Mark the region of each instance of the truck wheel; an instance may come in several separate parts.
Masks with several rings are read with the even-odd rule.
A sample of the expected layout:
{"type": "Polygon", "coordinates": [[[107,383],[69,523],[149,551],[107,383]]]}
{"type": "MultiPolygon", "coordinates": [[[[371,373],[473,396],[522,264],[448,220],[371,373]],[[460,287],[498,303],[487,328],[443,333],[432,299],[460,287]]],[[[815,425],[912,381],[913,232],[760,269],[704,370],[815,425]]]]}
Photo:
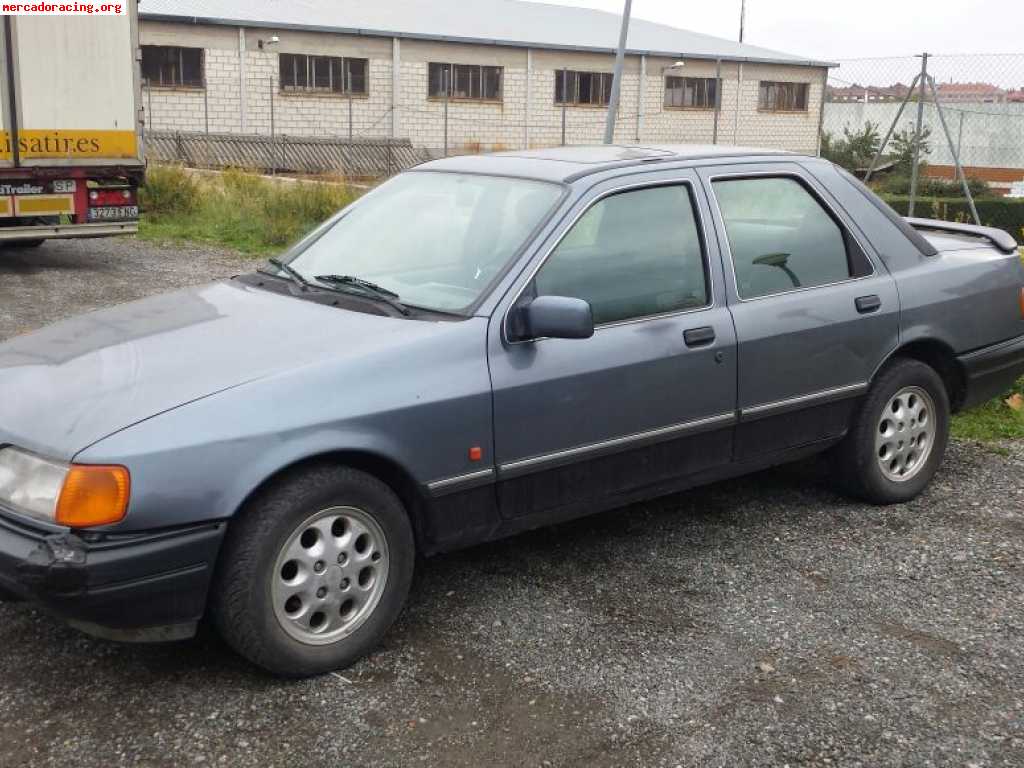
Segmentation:
{"type": "Polygon", "coordinates": [[[274,674],[290,677],[311,676],[346,667],[373,650],[399,615],[410,588],[415,563],[415,544],[409,519],[400,500],[388,486],[368,474],[350,468],[324,465],[297,473],[259,493],[230,525],[211,594],[211,615],[224,640],[241,655],[274,674]]]}
{"type": "Polygon", "coordinates": [[[900,359],[884,368],[871,387],[854,420],[848,434],[835,453],[837,469],[844,486],[853,495],[875,504],[884,505],[909,501],[919,495],[931,480],[942,460],[947,446],[950,417],[949,398],[943,381],[931,367],[916,360],[900,359]]]}

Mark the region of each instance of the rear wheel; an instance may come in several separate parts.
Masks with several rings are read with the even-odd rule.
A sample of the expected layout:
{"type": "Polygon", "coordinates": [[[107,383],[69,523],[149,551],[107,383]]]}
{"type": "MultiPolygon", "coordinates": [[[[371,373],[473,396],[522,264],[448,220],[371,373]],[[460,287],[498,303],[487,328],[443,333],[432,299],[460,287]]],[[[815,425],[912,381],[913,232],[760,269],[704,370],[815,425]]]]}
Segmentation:
{"type": "Polygon", "coordinates": [[[315,675],[348,666],[375,647],[400,613],[411,583],[415,554],[413,535],[405,509],[391,489],[371,475],[348,468],[323,466],[296,474],[259,495],[230,527],[211,597],[211,614],[224,639],[241,655],[275,674],[297,677],[315,675]]]}
{"type": "Polygon", "coordinates": [[[948,440],[950,409],[948,395],[942,380],[932,368],[916,360],[900,359],[887,366],[876,379],[855,418],[849,433],[836,452],[837,468],[846,489],[854,495],[876,504],[889,504],[909,501],[921,493],[934,475],[943,458],[948,440]]]}

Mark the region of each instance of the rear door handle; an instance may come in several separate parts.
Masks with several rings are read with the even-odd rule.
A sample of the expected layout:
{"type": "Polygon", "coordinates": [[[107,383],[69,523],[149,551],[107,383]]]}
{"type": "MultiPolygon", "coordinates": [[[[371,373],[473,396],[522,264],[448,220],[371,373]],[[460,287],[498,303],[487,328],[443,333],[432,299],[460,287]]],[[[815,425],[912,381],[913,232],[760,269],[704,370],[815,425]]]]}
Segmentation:
{"type": "Polygon", "coordinates": [[[706,346],[714,342],[716,335],[713,327],[706,326],[687,330],[683,334],[685,343],[689,347],[695,347],[706,346]]]}
{"type": "Polygon", "coordinates": [[[876,295],[869,295],[856,298],[855,305],[858,312],[862,314],[867,314],[877,311],[881,306],[881,299],[876,295]]]}

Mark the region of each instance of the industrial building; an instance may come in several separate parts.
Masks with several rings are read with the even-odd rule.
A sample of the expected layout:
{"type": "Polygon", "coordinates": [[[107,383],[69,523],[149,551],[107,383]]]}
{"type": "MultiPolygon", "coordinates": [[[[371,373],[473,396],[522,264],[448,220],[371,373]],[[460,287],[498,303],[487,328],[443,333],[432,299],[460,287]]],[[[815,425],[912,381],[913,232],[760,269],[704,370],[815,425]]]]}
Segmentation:
{"type": "MultiPolygon", "coordinates": [[[[511,0],[433,1],[377,0],[372,3],[330,0],[284,3],[267,0],[147,0],[140,5],[144,110],[151,130],[267,135],[406,138],[433,151],[468,152],[599,142],[603,132],[620,20],[617,15],[593,10],[511,0]]],[[[630,28],[616,135],[616,142],[683,142],[752,144],[808,152],[816,152],[829,63],[635,19],[630,28]]]]}

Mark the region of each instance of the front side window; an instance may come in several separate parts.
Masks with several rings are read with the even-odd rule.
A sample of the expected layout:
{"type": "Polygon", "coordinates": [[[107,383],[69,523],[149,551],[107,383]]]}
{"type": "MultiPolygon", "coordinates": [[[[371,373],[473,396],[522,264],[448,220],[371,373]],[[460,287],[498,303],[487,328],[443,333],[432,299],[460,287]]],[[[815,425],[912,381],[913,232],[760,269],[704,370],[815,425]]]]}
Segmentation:
{"type": "Polygon", "coordinates": [[[850,258],[844,233],[838,224],[803,184],[791,177],[767,177],[763,178],[743,178],[713,181],[713,188],[724,223],[734,267],[738,294],[742,298],[755,298],[772,294],[840,282],[870,271],[870,265],[850,258]]]}
{"type": "Polygon", "coordinates": [[[665,90],[664,107],[672,108],[714,109],[717,102],[717,93],[718,81],[714,78],[702,78],[667,76],[665,80],[665,90]]]}
{"type": "Polygon", "coordinates": [[[330,92],[345,94],[365,94],[367,90],[367,76],[368,60],[362,59],[282,53],[279,57],[279,72],[281,89],[288,91],[296,90],[330,92]]]}
{"type": "Polygon", "coordinates": [[[590,208],[575,224],[534,277],[534,294],[577,297],[591,303],[595,325],[707,306],[709,299],[702,244],[689,185],[672,185],[619,193],[603,199],[590,208]]]}
{"type": "Polygon", "coordinates": [[[172,46],[142,46],[142,76],[148,86],[169,86],[204,87],[203,56],[203,49],[172,46]]]}
{"type": "Polygon", "coordinates": [[[760,81],[758,110],[767,111],[794,112],[794,111],[805,112],[808,108],[808,100],[809,84],[805,83],[770,81],[760,81]]]}
{"type": "Polygon", "coordinates": [[[613,75],[610,73],[574,71],[570,70],[557,70],[555,74],[555,104],[599,106],[605,106],[609,104],[612,87],[613,75]]]}
{"type": "Polygon", "coordinates": [[[464,65],[432,62],[428,66],[428,97],[433,98],[442,98],[446,95],[451,98],[463,100],[488,101],[502,101],[503,67],[496,66],[464,65]]]}
{"type": "Polygon", "coordinates": [[[505,268],[562,196],[562,186],[538,181],[455,173],[408,172],[387,181],[295,247],[284,259],[310,282],[320,275],[347,275],[369,280],[399,295],[401,302],[426,309],[458,313],[473,305],[505,268]]]}

